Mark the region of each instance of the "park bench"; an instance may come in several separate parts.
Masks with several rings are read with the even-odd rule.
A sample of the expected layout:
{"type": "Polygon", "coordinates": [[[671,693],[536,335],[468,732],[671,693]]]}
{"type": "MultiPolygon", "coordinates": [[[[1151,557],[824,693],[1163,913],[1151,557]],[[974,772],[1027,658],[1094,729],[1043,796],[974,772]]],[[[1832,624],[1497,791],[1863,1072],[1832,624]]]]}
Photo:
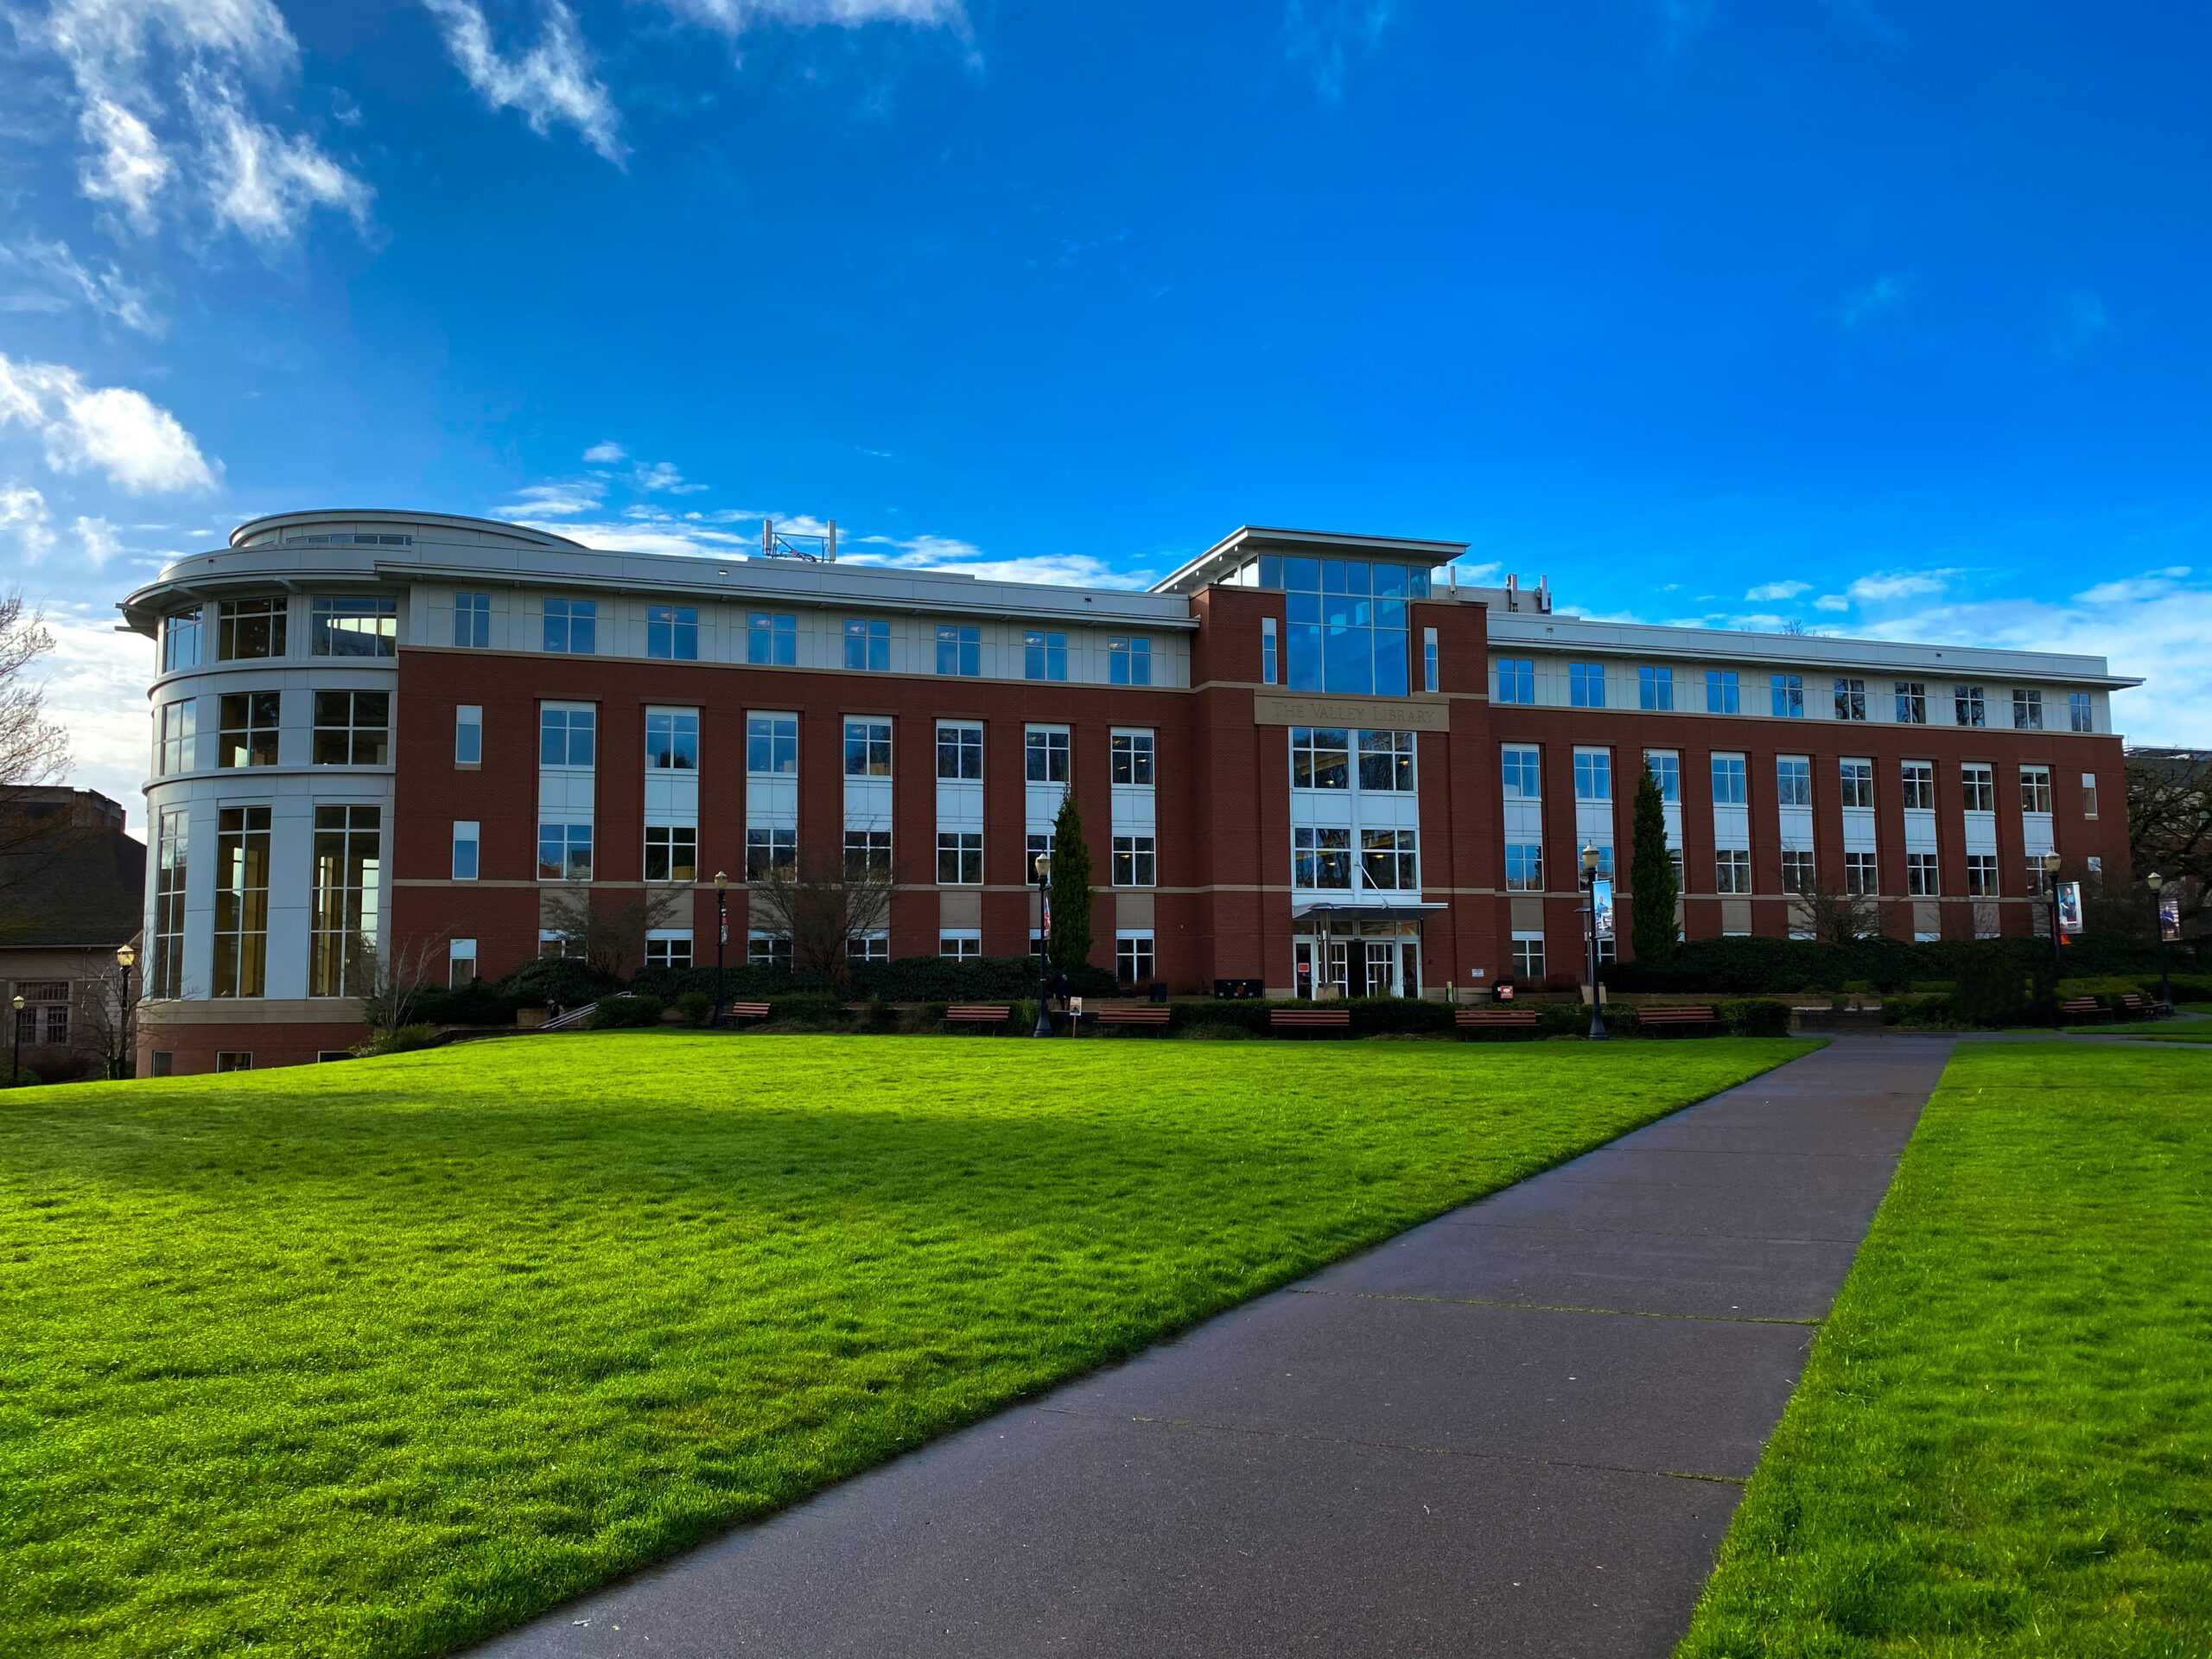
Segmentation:
{"type": "Polygon", "coordinates": [[[2105,1019],[2107,1012],[2094,996],[2085,996],[2069,999],[2061,1003],[2059,1012],[2063,1020],[2093,1020],[2105,1019]]]}
{"type": "Polygon", "coordinates": [[[1540,1018],[1535,1008],[1461,1008],[1454,1013],[1454,1025],[1460,1029],[1536,1029],[1540,1018]]]}
{"type": "Polygon", "coordinates": [[[1322,1028],[1349,1029],[1350,1017],[1348,1008],[1339,1007],[1276,1008],[1270,1011],[1269,1023],[1272,1029],[1322,1028]]]}
{"type": "Polygon", "coordinates": [[[753,1021],[766,1020],[771,1010],[766,1001],[735,1001],[728,1005],[723,1017],[726,1022],[753,1021]]]}
{"type": "Polygon", "coordinates": [[[2145,1019],[2154,1017],[2160,1012],[2161,1005],[2153,1000],[2135,993],[2126,993],[2117,999],[2117,1012],[2132,1019],[2145,1019]]]}
{"type": "Polygon", "coordinates": [[[1005,1023],[1011,1016],[1010,1005],[953,1005],[947,1007],[944,1019],[947,1025],[995,1025],[1005,1023]]]}
{"type": "Polygon", "coordinates": [[[1099,1026],[1167,1027],[1171,1011],[1167,1005],[1109,1005],[1096,1009],[1093,1016],[1099,1026]]]}
{"type": "Polygon", "coordinates": [[[1714,1008],[1708,1005],[1642,1007],[1634,1012],[1637,1029],[1717,1025],[1720,1023],[1714,1008]]]}

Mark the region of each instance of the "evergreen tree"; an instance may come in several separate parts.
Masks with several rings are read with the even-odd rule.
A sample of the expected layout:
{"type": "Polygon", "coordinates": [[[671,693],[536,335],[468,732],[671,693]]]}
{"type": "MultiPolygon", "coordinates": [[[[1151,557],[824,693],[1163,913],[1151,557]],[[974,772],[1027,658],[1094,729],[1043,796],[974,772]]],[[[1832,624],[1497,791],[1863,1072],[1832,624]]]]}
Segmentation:
{"type": "Polygon", "coordinates": [[[1072,790],[1065,795],[1056,818],[1050,880],[1052,928],[1048,946],[1050,959],[1055,969],[1077,969],[1089,962],[1092,930],[1091,861],[1072,790]]]}
{"type": "Polygon", "coordinates": [[[1677,948],[1676,912],[1679,886],[1667,843],[1663,804],[1657,779],[1647,764],[1637,787],[1633,805],[1631,940],[1636,961],[1654,965],[1670,960],[1677,948]]]}

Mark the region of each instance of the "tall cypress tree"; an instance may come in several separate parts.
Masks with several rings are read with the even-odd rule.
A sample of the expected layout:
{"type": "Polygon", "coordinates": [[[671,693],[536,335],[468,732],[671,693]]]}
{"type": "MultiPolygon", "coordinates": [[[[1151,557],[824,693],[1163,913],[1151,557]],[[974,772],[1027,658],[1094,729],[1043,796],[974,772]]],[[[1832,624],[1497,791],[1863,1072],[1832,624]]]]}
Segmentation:
{"type": "Polygon", "coordinates": [[[1072,971],[1088,963],[1091,946],[1091,861],[1072,790],[1064,798],[1055,821],[1050,886],[1052,906],[1052,929],[1047,948],[1053,967],[1072,971]]]}
{"type": "Polygon", "coordinates": [[[1677,948],[1676,915],[1679,886],[1667,843],[1663,804],[1658,782],[1647,764],[1637,787],[1633,805],[1631,938],[1636,961],[1656,964],[1670,960],[1677,948]]]}

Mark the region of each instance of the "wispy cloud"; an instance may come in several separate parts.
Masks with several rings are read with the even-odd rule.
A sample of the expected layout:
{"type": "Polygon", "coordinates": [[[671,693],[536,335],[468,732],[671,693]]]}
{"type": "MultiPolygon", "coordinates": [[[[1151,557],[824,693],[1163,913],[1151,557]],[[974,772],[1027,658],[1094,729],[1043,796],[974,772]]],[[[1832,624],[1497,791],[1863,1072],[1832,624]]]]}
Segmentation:
{"type": "Polygon", "coordinates": [[[1820,611],[1832,613],[1847,612],[1850,607],[1851,601],[1846,595],[1838,594],[1819,595],[1813,602],[1815,608],[1820,611]]]}
{"type": "Polygon", "coordinates": [[[493,109],[514,109],[539,137],[549,136],[556,124],[573,128],[594,151],[618,168],[626,167],[628,149],[620,135],[620,118],[607,85],[596,76],[593,58],[570,9],[561,0],[544,0],[543,27],[537,42],[518,55],[502,54],[493,44],[489,22],[476,0],[423,0],[440,25],[448,53],[471,85],[493,109]]]}
{"type": "Polygon", "coordinates": [[[1374,53],[1394,17],[1393,0],[1287,0],[1283,25],[1285,52],[1290,62],[1307,74],[1323,103],[1340,102],[1349,65],[1374,53]]]}
{"type": "Polygon", "coordinates": [[[116,264],[110,260],[96,270],[79,260],[63,240],[44,241],[34,237],[16,246],[0,246],[0,264],[20,270],[44,285],[55,302],[53,309],[79,302],[135,331],[158,336],[165,326],[142,289],[127,279],[116,264]]]}
{"type": "Polygon", "coordinates": [[[41,492],[27,485],[0,486],[0,535],[4,535],[26,564],[35,564],[51,550],[55,542],[49,510],[41,492]]]}
{"type": "Polygon", "coordinates": [[[627,450],[620,444],[608,439],[595,443],[583,452],[582,459],[588,464],[618,464],[627,458],[627,450]]]}
{"type": "Polygon", "coordinates": [[[1879,316],[1895,311],[1903,305],[1910,296],[1912,282],[1909,274],[1887,273],[1878,276],[1864,287],[1846,296],[1838,313],[1842,327],[1853,330],[1879,316]]]}
{"type": "Polygon", "coordinates": [[[2104,605],[2152,601],[2175,594],[2191,573],[2190,566],[2174,565],[2093,586],[2074,596],[2077,602],[2092,605],[2104,605]]]}
{"type": "Polygon", "coordinates": [[[539,518],[561,517],[598,512],[603,504],[606,486],[595,478],[524,486],[518,491],[514,499],[495,510],[500,516],[524,520],[539,518]]]}
{"type": "Polygon", "coordinates": [[[1864,603],[1878,603],[1935,594],[1944,591],[1950,578],[1961,574],[1955,567],[1926,571],[1877,573],[1854,580],[1846,589],[1848,599],[1864,603]]]}
{"type": "Polygon", "coordinates": [[[684,495],[702,493],[710,488],[708,485],[687,481],[679,468],[666,461],[649,463],[639,463],[630,475],[636,487],[650,493],[684,495]]]}
{"type": "Polygon", "coordinates": [[[950,571],[988,581],[1120,588],[1143,588],[1154,580],[1153,573],[1117,570],[1094,556],[1065,553],[994,557],[970,542],[932,534],[904,538],[877,534],[861,537],[841,548],[841,558],[851,563],[904,569],[950,571]]]}
{"type": "Polygon", "coordinates": [[[1789,601],[1811,590],[1811,584],[1803,581],[1788,580],[1760,584],[1749,589],[1745,595],[1747,600],[1754,601],[1789,601]]]}
{"type": "Polygon", "coordinates": [[[75,518],[73,527],[78,539],[79,549],[86,561],[96,570],[102,569],[123,550],[119,533],[116,526],[103,518],[80,515],[75,518]]]}
{"type": "Polygon", "coordinates": [[[204,456],[194,438],[171,413],[135,390],[120,387],[88,388],[75,371],[61,365],[17,362],[0,353],[0,427],[21,425],[41,438],[48,465],[65,474],[99,471],[118,487],[135,495],[213,488],[219,466],[204,456]]]}

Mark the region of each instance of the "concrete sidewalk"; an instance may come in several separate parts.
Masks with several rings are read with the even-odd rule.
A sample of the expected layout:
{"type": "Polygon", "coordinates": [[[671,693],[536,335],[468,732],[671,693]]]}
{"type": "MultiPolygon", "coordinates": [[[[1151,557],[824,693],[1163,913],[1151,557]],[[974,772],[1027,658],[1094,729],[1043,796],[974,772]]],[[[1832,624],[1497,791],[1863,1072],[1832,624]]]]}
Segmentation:
{"type": "Polygon", "coordinates": [[[1075,1382],[523,1628],[482,1650],[497,1656],[781,1656],[1667,1655],[1681,1634],[1733,1509],[1949,1052],[1949,1043],[1849,1039],[1223,1316],[1124,1363],[1075,1382]]]}

